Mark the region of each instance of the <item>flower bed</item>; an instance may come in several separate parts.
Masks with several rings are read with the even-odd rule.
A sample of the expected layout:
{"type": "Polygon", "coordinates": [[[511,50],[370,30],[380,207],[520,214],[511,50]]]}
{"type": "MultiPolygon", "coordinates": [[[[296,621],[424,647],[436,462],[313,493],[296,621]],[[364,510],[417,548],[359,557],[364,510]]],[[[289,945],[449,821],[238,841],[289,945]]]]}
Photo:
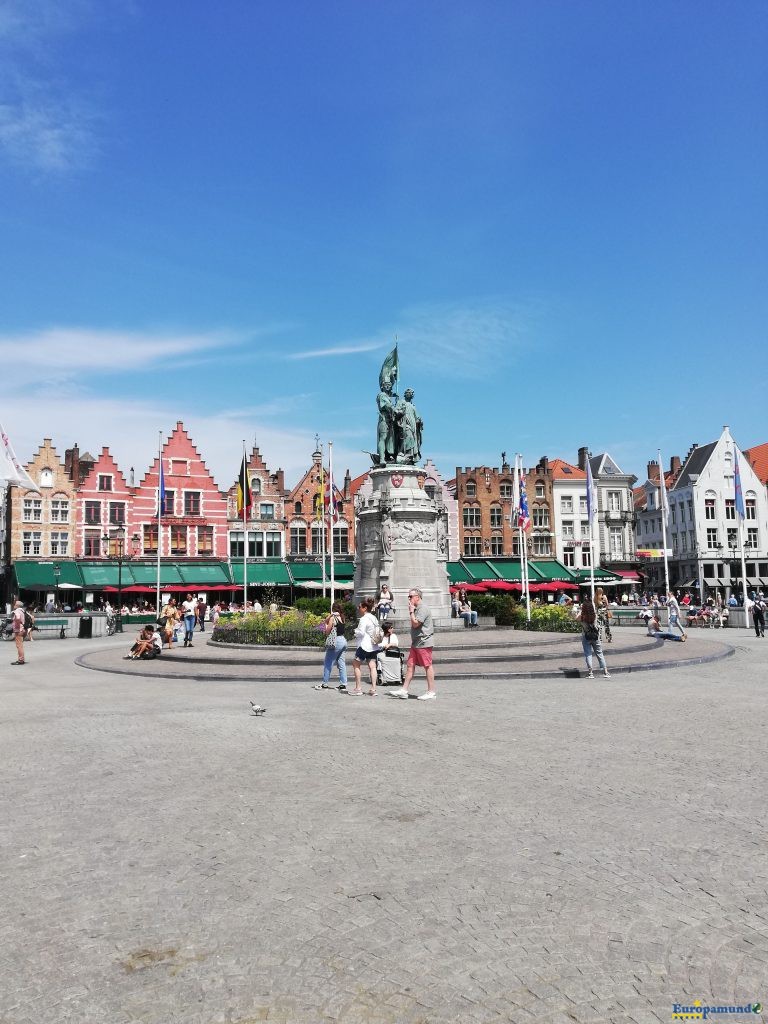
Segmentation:
{"type": "Polygon", "coordinates": [[[267,611],[259,613],[229,615],[226,620],[219,620],[213,630],[212,639],[213,643],[225,643],[249,645],[324,647],[325,637],[322,629],[323,617],[315,614],[294,609],[290,609],[284,613],[271,614],[267,611]]]}

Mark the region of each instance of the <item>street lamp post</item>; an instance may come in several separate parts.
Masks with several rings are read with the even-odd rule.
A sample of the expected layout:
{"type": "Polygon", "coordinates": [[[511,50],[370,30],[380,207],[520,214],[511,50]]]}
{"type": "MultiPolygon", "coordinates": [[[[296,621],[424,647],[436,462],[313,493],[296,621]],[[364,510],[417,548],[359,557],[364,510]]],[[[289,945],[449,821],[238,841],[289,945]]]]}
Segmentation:
{"type": "Polygon", "coordinates": [[[55,600],[56,612],[59,608],[59,582],[61,571],[59,563],[54,563],[53,567],[53,571],[55,586],[55,600]]]}
{"type": "MultiPolygon", "coordinates": [[[[114,533],[116,555],[109,556],[109,543],[112,538],[108,533],[104,534],[102,539],[107,548],[108,556],[113,558],[118,564],[118,591],[115,633],[123,633],[122,612],[122,569],[123,563],[131,558],[133,553],[126,555],[125,550],[126,527],[122,523],[114,533]]],[[[133,534],[132,543],[135,551],[139,540],[138,534],[133,534]]]]}

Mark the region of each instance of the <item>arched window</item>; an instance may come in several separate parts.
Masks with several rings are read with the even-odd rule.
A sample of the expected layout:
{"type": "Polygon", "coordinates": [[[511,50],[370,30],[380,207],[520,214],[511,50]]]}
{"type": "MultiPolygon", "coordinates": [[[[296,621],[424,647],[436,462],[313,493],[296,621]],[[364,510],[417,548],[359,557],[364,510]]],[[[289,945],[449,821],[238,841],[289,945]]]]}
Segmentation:
{"type": "Polygon", "coordinates": [[[252,495],[260,495],[262,492],[262,485],[261,481],[259,477],[255,476],[251,478],[251,487],[252,495]]]}
{"type": "Polygon", "coordinates": [[[301,515],[303,511],[302,502],[300,501],[296,501],[294,507],[295,514],[301,515]]]}
{"type": "Polygon", "coordinates": [[[465,491],[466,497],[471,498],[476,497],[476,482],[473,480],[468,480],[465,485],[465,491]]]}
{"type": "Polygon", "coordinates": [[[53,487],[53,471],[49,468],[43,468],[40,473],[40,487],[53,487]]]}

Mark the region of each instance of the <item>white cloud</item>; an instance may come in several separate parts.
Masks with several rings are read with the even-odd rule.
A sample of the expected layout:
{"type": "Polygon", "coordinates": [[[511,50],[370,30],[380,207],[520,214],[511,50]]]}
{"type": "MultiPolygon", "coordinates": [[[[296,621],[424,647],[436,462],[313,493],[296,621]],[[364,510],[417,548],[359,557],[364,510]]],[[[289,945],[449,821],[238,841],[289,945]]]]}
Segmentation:
{"type": "Polygon", "coordinates": [[[60,387],[77,383],[84,372],[91,375],[145,371],[149,367],[158,366],[173,360],[178,356],[220,350],[222,346],[234,344],[245,339],[230,331],[195,332],[173,331],[125,331],[54,327],[32,332],[10,335],[0,335],[0,362],[13,367],[14,386],[21,387],[27,385],[60,387]]]}
{"type": "Polygon", "coordinates": [[[382,350],[389,352],[397,341],[401,365],[407,360],[409,368],[427,368],[438,375],[460,377],[480,377],[489,372],[495,372],[516,353],[532,319],[530,308],[489,300],[469,303],[419,305],[403,310],[392,324],[378,330],[372,337],[347,341],[323,348],[289,355],[288,359],[302,359],[382,350]]]}
{"type": "Polygon", "coordinates": [[[310,350],[289,354],[287,358],[293,360],[299,360],[323,357],[341,356],[371,351],[381,348],[383,343],[379,341],[361,342],[345,344],[329,347],[310,350]]]}
{"type": "Polygon", "coordinates": [[[46,171],[61,172],[82,167],[89,163],[95,149],[92,118],[71,100],[57,102],[53,97],[41,97],[35,101],[20,100],[15,103],[0,104],[0,147],[17,163],[46,171]]]}

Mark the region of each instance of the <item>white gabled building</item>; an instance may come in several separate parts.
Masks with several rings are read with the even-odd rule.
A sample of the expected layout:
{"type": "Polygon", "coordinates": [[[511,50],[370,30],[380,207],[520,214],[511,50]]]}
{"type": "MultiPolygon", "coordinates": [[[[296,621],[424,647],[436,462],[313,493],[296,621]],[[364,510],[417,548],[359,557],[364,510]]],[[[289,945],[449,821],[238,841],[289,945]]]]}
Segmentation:
{"type": "MultiPolygon", "coordinates": [[[[667,549],[672,551],[669,560],[670,585],[675,589],[695,590],[703,583],[702,600],[718,591],[724,598],[741,591],[741,551],[738,520],[735,506],[734,459],[738,455],[742,491],[745,507],[744,533],[746,580],[749,589],[768,588],[768,494],[751,464],[736,444],[726,426],[717,441],[691,447],[681,467],[668,481],[667,549]]],[[[659,475],[650,473],[645,485],[646,499],[638,509],[637,541],[640,549],[663,549],[659,475]]],[[[658,557],[648,562],[654,577],[663,582],[663,560],[658,557]]],[[[677,469],[674,459],[671,468],[677,469]]]]}
{"type": "Polygon", "coordinates": [[[582,469],[556,457],[548,462],[552,473],[553,498],[552,503],[555,557],[568,567],[575,569],[589,568],[591,564],[591,554],[586,499],[586,472],[582,469]]]}

